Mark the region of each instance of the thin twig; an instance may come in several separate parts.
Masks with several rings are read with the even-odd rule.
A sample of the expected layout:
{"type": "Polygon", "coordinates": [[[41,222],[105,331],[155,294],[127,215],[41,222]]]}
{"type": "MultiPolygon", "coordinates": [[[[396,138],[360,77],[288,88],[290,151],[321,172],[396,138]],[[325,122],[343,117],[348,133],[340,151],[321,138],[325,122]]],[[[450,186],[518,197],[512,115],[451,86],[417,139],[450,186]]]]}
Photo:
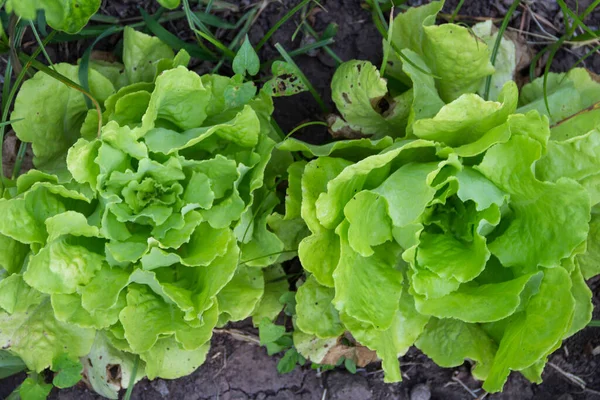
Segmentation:
{"type": "Polygon", "coordinates": [[[575,375],[564,370],[555,364],[551,362],[548,362],[548,365],[555,369],[558,372],[564,376],[572,383],[578,386],[585,391],[586,387],[586,382],[581,378],[575,375]]]}
{"type": "Polygon", "coordinates": [[[478,395],[472,390],[464,383],[457,377],[453,376],[451,379],[456,382],[460,384],[474,399],[477,399],[478,395]]]}
{"type": "Polygon", "coordinates": [[[254,344],[260,345],[260,340],[255,335],[249,334],[240,330],[236,329],[213,329],[213,333],[220,334],[226,334],[237,340],[243,341],[254,344]]]}

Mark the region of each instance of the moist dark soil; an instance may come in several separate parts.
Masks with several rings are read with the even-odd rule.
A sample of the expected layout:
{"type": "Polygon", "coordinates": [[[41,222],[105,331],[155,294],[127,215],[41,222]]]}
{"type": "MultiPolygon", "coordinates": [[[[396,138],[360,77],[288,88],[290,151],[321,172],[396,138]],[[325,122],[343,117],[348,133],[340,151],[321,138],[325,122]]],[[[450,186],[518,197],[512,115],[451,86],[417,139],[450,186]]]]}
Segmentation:
{"type": "MultiPolygon", "coordinates": [[[[471,377],[469,363],[456,368],[440,368],[416,349],[411,349],[401,360],[404,382],[395,384],[384,384],[380,365],[374,364],[353,374],[341,369],[324,372],[299,367],[289,374],[279,375],[276,368],[279,358],[268,356],[264,348],[222,332],[214,335],[207,362],[191,375],[177,380],[140,381],[134,388],[132,398],[143,400],[166,399],[197,400],[203,399],[242,400],[314,400],[327,399],[334,400],[403,399],[418,400],[438,399],[443,400],[486,398],[491,399],[556,399],[567,400],[600,398],[600,328],[587,328],[566,341],[562,347],[551,356],[543,376],[544,382],[540,385],[531,384],[518,374],[511,375],[502,394],[486,395],[480,390],[480,383],[471,377]],[[586,387],[575,383],[574,377],[582,379],[586,387]]],[[[360,0],[321,0],[324,9],[313,13],[307,21],[320,33],[331,21],[340,27],[331,49],[343,60],[364,59],[379,65],[382,57],[381,37],[373,25],[369,12],[362,7],[360,0]]],[[[564,29],[563,14],[554,0],[527,2],[528,12],[521,6],[513,16],[510,26],[526,45],[537,52],[544,46],[544,39],[533,35],[560,36],[564,29]]],[[[274,117],[285,132],[307,121],[322,120],[326,117],[310,94],[304,93],[292,97],[277,99],[274,117]]],[[[322,50],[314,54],[297,57],[296,62],[321,95],[329,109],[334,110],[329,86],[336,63],[322,50]]],[[[466,0],[460,11],[458,21],[468,23],[494,18],[498,26],[512,0],[479,1],[466,0]]],[[[250,31],[250,40],[254,44],[299,1],[295,0],[270,1],[250,31]]],[[[299,17],[283,25],[259,54],[264,61],[279,56],[273,45],[279,41],[288,51],[301,46],[302,33],[292,41],[299,17]]],[[[134,18],[139,16],[138,6],[152,12],[157,8],[154,0],[105,0],[101,12],[122,18],[134,18]]],[[[87,47],[87,41],[51,47],[49,52],[54,61],[75,61],[87,47]]],[[[588,49],[567,47],[557,53],[552,63],[552,71],[567,71],[588,49]]],[[[81,384],[71,389],[51,392],[50,399],[102,399],[81,384]]],[[[296,136],[311,143],[322,143],[330,139],[327,130],[320,128],[300,131],[296,136]]],[[[23,373],[0,381],[0,399],[6,398],[24,378],[23,373]]],[[[192,36],[184,20],[167,24],[167,28],[186,40],[191,40],[192,36]]],[[[600,319],[600,278],[588,282],[594,294],[595,319],[600,319]]],[[[13,160],[18,147],[15,139],[9,139],[3,148],[5,159],[13,160]]],[[[600,74],[600,56],[594,54],[581,65],[600,74]]],[[[586,20],[591,29],[597,29],[600,24],[600,12],[595,11],[586,20]]],[[[459,0],[448,0],[443,10],[447,19],[458,4],[459,0]]],[[[214,64],[197,62],[192,66],[200,73],[208,72],[214,64]]],[[[235,326],[251,336],[257,334],[248,322],[235,326]]],[[[107,50],[114,48],[119,37],[113,37],[100,44],[107,50]]],[[[233,21],[240,15],[230,11],[219,16],[233,21]]],[[[254,3],[248,0],[234,1],[242,9],[254,3]]],[[[579,10],[584,10],[592,0],[579,0],[579,10]]],[[[566,0],[572,10],[577,8],[576,0],[566,0]]],[[[428,1],[408,1],[412,5],[420,5],[428,1]]],[[[231,73],[225,65],[219,73],[231,73]]]]}

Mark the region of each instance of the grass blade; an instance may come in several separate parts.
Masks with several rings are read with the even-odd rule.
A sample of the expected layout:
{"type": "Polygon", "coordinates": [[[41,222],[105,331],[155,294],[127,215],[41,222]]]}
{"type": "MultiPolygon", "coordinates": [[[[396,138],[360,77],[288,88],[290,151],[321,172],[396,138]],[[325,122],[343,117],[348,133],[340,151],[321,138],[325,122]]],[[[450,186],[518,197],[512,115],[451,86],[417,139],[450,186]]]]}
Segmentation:
{"type": "MultiPolygon", "coordinates": [[[[90,92],[89,85],[89,66],[91,54],[96,44],[101,40],[108,36],[117,32],[118,28],[114,27],[107,30],[97,37],[95,41],[88,47],[81,58],[78,71],[78,75],[81,86],[87,91],[90,92]]],[[[88,110],[93,106],[91,101],[88,97],[84,96],[88,110]]]]}
{"type": "MultiPolygon", "coordinates": [[[[323,47],[324,51],[335,61],[338,66],[343,63],[343,60],[327,45],[323,47]]],[[[324,39],[326,35],[319,36],[309,24],[304,24],[304,29],[314,38],[319,40],[320,39],[324,39]]]]}
{"type": "Polygon", "coordinates": [[[319,106],[324,113],[328,113],[329,111],[328,107],[325,104],[318,93],[308,79],[293,60],[290,56],[281,45],[282,44],[276,43],[275,47],[287,63],[294,67],[298,76],[306,86],[317,102],[319,106]]]}
{"type": "Polygon", "coordinates": [[[184,49],[192,56],[202,60],[213,61],[217,60],[214,54],[209,53],[193,44],[187,43],[183,41],[160,25],[160,23],[149,15],[146,11],[140,8],[140,11],[145,22],[148,28],[155,36],[159,37],[162,41],[176,50],[184,49]]]}
{"type": "Polygon", "coordinates": [[[322,40],[314,42],[299,48],[288,53],[291,57],[293,57],[304,54],[312,50],[318,49],[334,43],[334,39],[330,38],[328,39],[322,40]]]}
{"type": "Polygon", "coordinates": [[[287,139],[293,135],[293,134],[302,129],[309,126],[313,126],[318,125],[327,127],[330,125],[325,122],[321,121],[310,121],[312,122],[307,122],[300,125],[291,130],[285,137],[284,140],[287,139]]]}
{"type": "MultiPolygon", "coordinates": [[[[498,31],[497,36],[491,55],[490,61],[492,65],[495,65],[496,60],[498,52],[500,47],[501,41],[512,16],[516,9],[520,5],[520,0],[515,0],[513,2],[508,10],[506,15],[503,20],[500,28],[498,31]]],[[[485,80],[484,99],[487,100],[489,99],[489,95],[491,84],[491,80],[492,76],[488,75],[485,80]]]]}
{"type": "Polygon", "coordinates": [[[139,356],[136,356],[134,362],[129,383],[126,392],[124,396],[124,400],[130,400],[135,382],[136,377],[139,363],[139,356]]]}
{"type": "Polygon", "coordinates": [[[463,5],[465,0],[460,0],[458,4],[454,10],[449,20],[449,23],[454,23],[454,19],[455,20],[463,5]]]}
{"type": "MultiPolygon", "coordinates": [[[[8,94],[6,98],[3,97],[2,123],[0,126],[0,150],[2,149],[6,126],[9,125],[5,123],[8,119],[8,113],[13,100],[19,87],[25,76],[30,65],[28,61],[21,70],[15,80],[15,82],[8,94]]],[[[3,163],[2,151],[0,151],[0,189],[4,189],[6,187],[5,178],[2,167],[3,163]]],[[[42,49],[39,46],[29,58],[29,60],[33,60],[40,54],[42,49]]],[[[52,31],[46,38],[43,43],[45,46],[53,37],[56,31],[52,31]]]]}
{"type": "Polygon", "coordinates": [[[22,60],[26,60],[26,67],[31,66],[36,69],[54,78],[61,82],[67,86],[76,90],[80,92],[84,95],[88,97],[96,108],[98,115],[98,135],[99,137],[102,125],[102,113],[100,105],[93,95],[86,90],[78,84],[54,70],[49,68],[45,65],[35,59],[31,59],[27,60],[27,56],[22,52],[20,56],[22,60]]]}
{"type": "Polygon", "coordinates": [[[386,45],[384,45],[384,49],[382,63],[380,68],[380,72],[381,76],[385,76],[385,71],[388,61],[389,54],[393,35],[393,29],[394,25],[393,23],[394,9],[393,5],[390,12],[390,19],[389,26],[386,39],[385,41],[386,45]]]}
{"type": "Polygon", "coordinates": [[[272,27],[259,42],[256,47],[256,51],[258,52],[276,31],[288,20],[296,13],[301,10],[304,5],[308,4],[311,0],[304,0],[292,9],[272,27]]]}

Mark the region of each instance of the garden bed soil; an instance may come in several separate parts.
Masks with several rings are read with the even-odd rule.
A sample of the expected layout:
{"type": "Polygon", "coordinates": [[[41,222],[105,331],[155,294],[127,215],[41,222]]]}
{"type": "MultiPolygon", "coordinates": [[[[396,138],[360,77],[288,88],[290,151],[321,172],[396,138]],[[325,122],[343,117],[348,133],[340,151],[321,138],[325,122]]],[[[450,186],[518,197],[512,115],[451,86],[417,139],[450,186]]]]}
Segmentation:
{"type": "MultiPolygon", "coordinates": [[[[187,400],[213,399],[228,400],[317,400],[321,399],[340,400],[397,399],[424,400],[431,399],[450,400],[481,398],[480,384],[471,377],[469,364],[450,369],[439,367],[416,349],[411,349],[401,360],[404,382],[395,384],[384,384],[380,365],[373,364],[353,375],[341,368],[320,373],[307,367],[295,369],[291,374],[279,375],[276,368],[279,357],[269,357],[264,349],[251,341],[236,339],[225,330],[213,336],[211,349],[206,363],[190,376],[175,380],[140,381],[134,388],[132,398],[138,400],[170,399],[187,400]]],[[[600,332],[600,328],[587,328],[565,342],[563,346],[551,356],[541,385],[531,384],[518,374],[513,374],[509,379],[502,394],[487,395],[486,399],[600,399],[600,332]],[[575,383],[574,376],[585,381],[585,388],[575,383]]],[[[339,27],[336,42],[330,47],[344,60],[356,58],[379,64],[382,58],[381,37],[373,25],[369,12],[361,8],[359,0],[321,0],[324,10],[314,13],[309,20],[317,32],[323,30],[328,23],[335,22],[339,27]]],[[[286,133],[302,123],[325,117],[310,94],[303,93],[293,97],[276,99],[275,118],[286,133]]],[[[333,111],[329,85],[335,69],[335,62],[321,50],[316,55],[297,57],[296,62],[333,111]]],[[[290,9],[297,4],[297,0],[270,1],[250,31],[250,40],[255,44],[290,9]]],[[[511,2],[503,0],[490,1],[466,0],[460,12],[460,16],[502,18],[511,2]]],[[[105,0],[102,11],[121,18],[138,16],[138,6],[153,11],[156,7],[154,0],[105,0]]],[[[288,51],[297,48],[301,40],[301,33],[292,43],[291,38],[298,25],[289,20],[273,37],[260,53],[262,61],[278,56],[273,44],[279,41],[288,51]]],[[[554,0],[532,2],[531,7],[540,20],[545,18],[557,31],[546,25],[545,29],[556,35],[563,29],[562,16],[554,0]]],[[[80,383],[74,388],[51,392],[51,399],[73,400],[102,399],[80,383]]],[[[582,49],[559,50],[551,67],[556,71],[567,71],[583,53],[582,49]]],[[[49,51],[55,60],[74,61],[85,48],[85,44],[76,47],[57,45],[49,51]]],[[[322,143],[329,138],[326,129],[318,127],[305,130],[295,136],[314,143],[322,143]]],[[[515,14],[511,26],[540,34],[540,28],[527,15],[515,14]]],[[[0,381],[0,399],[7,397],[24,378],[22,374],[0,381]]],[[[600,280],[594,279],[589,282],[594,294],[595,318],[600,318],[600,280]]],[[[191,37],[182,20],[167,27],[185,40],[191,37]]],[[[596,55],[587,59],[585,67],[600,74],[600,57],[596,55]]],[[[256,338],[256,332],[248,322],[235,326],[251,338],[256,338]]],[[[13,157],[17,146],[9,139],[4,149],[6,159],[13,157]]],[[[600,12],[596,11],[587,20],[592,26],[600,24],[600,12]]],[[[451,14],[458,1],[448,0],[442,12],[451,14]]],[[[199,74],[209,71],[212,65],[203,63],[194,65],[199,74]]],[[[251,4],[249,0],[237,1],[241,9],[251,4]]],[[[579,1],[579,9],[584,9],[590,1],[579,1]]],[[[532,38],[522,33],[523,38],[531,42],[532,38]]],[[[222,16],[235,19],[236,14],[222,16]]],[[[229,74],[224,66],[220,73],[229,74]]],[[[576,7],[574,1],[568,2],[572,8],[576,7]]],[[[425,1],[412,1],[413,6],[425,1]]]]}

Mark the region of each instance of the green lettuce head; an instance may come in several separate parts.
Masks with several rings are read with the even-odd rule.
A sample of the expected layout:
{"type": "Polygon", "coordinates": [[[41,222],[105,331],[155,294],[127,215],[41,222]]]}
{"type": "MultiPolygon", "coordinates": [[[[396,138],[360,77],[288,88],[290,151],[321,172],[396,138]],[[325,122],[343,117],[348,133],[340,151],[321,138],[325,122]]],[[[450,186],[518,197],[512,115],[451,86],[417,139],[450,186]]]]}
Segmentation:
{"type": "MultiPolygon", "coordinates": [[[[289,156],[273,152],[276,141],[270,118],[273,99],[240,76],[197,75],[184,66],[190,58],[184,52],[175,56],[156,39],[128,29],[125,36],[124,71],[114,74],[119,65],[97,65],[89,74],[93,94],[96,80],[103,87],[101,122],[95,109],[88,111],[80,93],[64,89],[39,73],[22,87],[13,116],[22,115],[24,120],[14,126],[20,138],[31,138],[39,168],[19,177],[0,202],[0,236],[2,277],[0,284],[0,342],[4,349],[21,357],[29,369],[40,371],[51,366],[61,357],[84,361],[86,378],[99,393],[116,399],[116,391],[128,384],[136,356],[143,360],[136,379],[161,377],[171,379],[191,373],[204,361],[214,326],[246,318],[255,311],[268,317],[279,312],[269,298],[262,302],[266,276],[284,274],[278,266],[263,269],[279,259],[285,245],[267,226],[267,218],[279,201],[273,193],[278,175],[285,174],[289,156]],[[53,107],[32,112],[30,97],[35,90],[40,99],[55,96],[53,107]],[[121,386],[106,376],[108,363],[121,366],[121,386]],[[144,46],[152,52],[141,54],[135,49],[144,46]],[[278,156],[267,170],[272,153],[278,156]],[[35,130],[46,122],[46,131],[35,130]]],[[[76,67],[60,64],[58,71],[76,71],[76,67]]]]}
{"type": "MultiPolygon", "coordinates": [[[[600,100],[600,88],[583,69],[551,77],[551,94],[569,92],[570,98],[555,94],[548,114],[540,95],[541,79],[523,88],[520,99],[515,82],[507,81],[490,101],[478,96],[483,76],[492,73],[487,60],[472,60],[472,77],[457,72],[465,81],[457,85],[450,72],[453,59],[447,55],[479,41],[457,25],[432,26],[440,3],[432,3],[398,16],[396,21],[419,16],[425,21],[416,32],[401,24],[394,31],[397,45],[412,62],[393,63],[388,72],[411,85],[405,92],[397,93],[390,112],[383,114],[370,107],[384,97],[392,98],[387,83],[372,64],[355,60],[341,65],[333,79],[332,91],[345,122],[341,124],[382,139],[347,140],[316,147],[288,138],[278,149],[300,152],[311,161],[292,164],[301,171],[301,178],[289,184],[288,197],[293,197],[311,234],[301,241],[297,252],[308,277],[296,293],[295,346],[304,355],[317,363],[334,340],[347,332],[381,357],[387,383],[401,380],[398,358],[414,344],[440,366],[454,368],[468,359],[474,362],[473,376],[484,381],[483,388],[491,392],[501,391],[510,371],[520,371],[527,379],[541,383],[541,373],[549,355],[567,338],[585,327],[592,317],[591,293],[584,280],[599,274],[598,231],[600,173],[600,136],[593,107],[570,122],[561,120],[600,100]],[[557,117],[554,112],[576,103],[573,113],[557,117]],[[441,79],[425,73],[427,68],[441,79]],[[476,75],[479,63],[485,67],[476,75]],[[446,43],[454,34],[456,42],[446,43]]],[[[479,51],[487,51],[484,43],[478,43],[479,51]]]]}

